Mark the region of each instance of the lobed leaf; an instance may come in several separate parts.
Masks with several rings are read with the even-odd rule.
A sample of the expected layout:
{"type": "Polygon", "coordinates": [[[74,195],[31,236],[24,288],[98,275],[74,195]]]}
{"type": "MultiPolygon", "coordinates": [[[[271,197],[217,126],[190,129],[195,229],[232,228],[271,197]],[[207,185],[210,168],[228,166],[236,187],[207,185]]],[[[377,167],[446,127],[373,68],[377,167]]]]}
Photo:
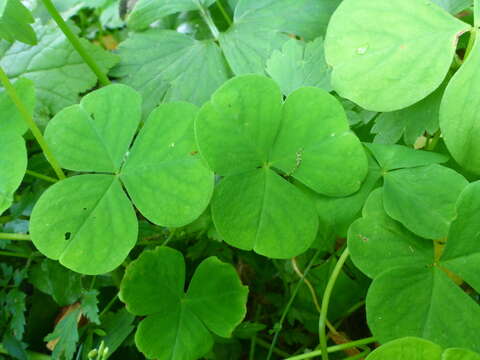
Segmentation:
{"type": "Polygon", "coordinates": [[[24,6],[20,0],[0,0],[0,38],[4,39],[10,42],[16,41],[17,40],[30,45],[34,45],[38,42],[34,31],[30,25],[35,21],[29,10],[24,6]]]}

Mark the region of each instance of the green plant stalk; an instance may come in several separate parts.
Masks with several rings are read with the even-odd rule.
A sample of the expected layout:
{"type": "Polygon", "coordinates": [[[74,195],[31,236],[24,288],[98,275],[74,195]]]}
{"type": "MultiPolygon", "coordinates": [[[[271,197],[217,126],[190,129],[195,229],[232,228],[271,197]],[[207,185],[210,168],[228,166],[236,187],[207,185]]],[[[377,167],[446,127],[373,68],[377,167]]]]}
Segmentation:
{"type": "Polygon", "coordinates": [[[37,125],[34,121],[32,116],[29,112],[26,107],[23,103],[18,95],[16,90],[1,66],[0,67],[0,80],[5,88],[7,93],[19,111],[21,115],[27,124],[36,140],[40,146],[48,162],[49,162],[56,174],[59,179],[64,179],[65,176],[59,164],[53,155],[40,130],[37,125]]]}
{"type": "Polygon", "coordinates": [[[222,0],[216,0],[216,4],[223,16],[227,22],[230,27],[233,23],[232,20],[225,9],[221,1],[222,0]]]}
{"type": "Polygon", "coordinates": [[[55,183],[57,182],[57,179],[51,177],[31,170],[27,170],[26,173],[26,174],[31,176],[48,182],[55,183]]]}
{"type": "Polygon", "coordinates": [[[100,311],[99,318],[102,318],[108,311],[111,308],[118,298],[118,292],[109,302],[101,312],[100,311]]]}
{"type": "Polygon", "coordinates": [[[218,40],[220,33],[213,20],[208,10],[204,8],[202,4],[197,0],[196,1],[196,3],[199,10],[201,16],[207,25],[215,40],[218,40]]]}
{"type": "Polygon", "coordinates": [[[0,233],[0,239],[7,240],[12,240],[27,241],[31,241],[31,239],[30,235],[26,234],[12,233],[0,233]]]}
{"type": "Polygon", "coordinates": [[[111,83],[109,79],[106,75],[101,69],[94,59],[85,49],[81,43],[78,37],[71,29],[63,19],[52,2],[51,0],[42,0],[45,7],[48,11],[51,16],[72,45],[85,62],[96,75],[101,85],[104,86],[108,85],[111,83]]]}
{"type": "Polygon", "coordinates": [[[12,252],[6,251],[0,251],[0,256],[15,257],[27,259],[30,259],[31,254],[19,253],[12,252]]]}
{"type": "MultiPolygon", "coordinates": [[[[30,351],[27,350],[27,359],[30,360],[51,360],[51,357],[48,355],[43,354],[30,351]]],[[[2,354],[9,355],[9,354],[3,346],[3,345],[0,344],[0,354],[2,354]]]]}
{"type": "MultiPolygon", "coordinates": [[[[256,339],[256,344],[266,349],[270,349],[270,346],[271,344],[264,340],[258,337],[256,339]]],[[[291,355],[284,351],[275,347],[274,349],[273,347],[273,353],[282,357],[283,358],[287,358],[291,355]]]]}
{"type": "Polygon", "coordinates": [[[320,347],[322,351],[322,360],[328,360],[326,326],[329,303],[330,299],[334,286],[343,266],[347,259],[349,255],[349,251],[347,246],[342,254],[338,260],[332,273],[327,284],[322,301],[321,310],[319,321],[319,327],[320,347]]]}
{"type": "MultiPolygon", "coordinates": [[[[465,62],[469,55],[474,45],[476,39],[477,29],[475,26],[470,32],[470,36],[465,53],[463,60],[463,62],[465,62]]],[[[477,19],[476,21],[478,21],[477,19]]]]}
{"type": "MultiPolygon", "coordinates": [[[[344,344],[336,345],[328,347],[326,350],[327,353],[332,353],[368,344],[375,342],[377,340],[373,337],[368,337],[370,338],[366,338],[354,341],[344,344]]],[[[297,360],[308,359],[322,355],[322,350],[315,350],[315,351],[286,358],[285,360],[297,360]]],[[[361,353],[364,357],[365,352],[361,353]]],[[[359,355],[354,355],[357,356],[359,355]]]]}
{"type": "Polygon", "coordinates": [[[318,249],[308,264],[304,271],[304,276],[298,281],[282,314],[280,320],[276,326],[274,336],[267,356],[266,360],[270,360],[280,332],[284,321],[288,313],[299,290],[305,278],[308,274],[311,268],[320,254],[322,249],[318,249]]]}

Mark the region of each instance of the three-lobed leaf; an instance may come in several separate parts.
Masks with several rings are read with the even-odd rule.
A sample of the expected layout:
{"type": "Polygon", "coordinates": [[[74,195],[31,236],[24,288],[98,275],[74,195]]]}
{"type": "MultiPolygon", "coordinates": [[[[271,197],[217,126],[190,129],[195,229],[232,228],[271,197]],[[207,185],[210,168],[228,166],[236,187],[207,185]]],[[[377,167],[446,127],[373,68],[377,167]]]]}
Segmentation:
{"type": "Polygon", "coordinates": [[[147,317],[139,324],[135,337],[135,341],[139,349],[149,358],[176,360],[194,360],[206,354],[214,343],[210,331],[222,337],[228,337],[245,316],[248,288],[242,285],[233,267],[220,261],[214,257],[207,258],[197,267],[186,293],[184,293],[185,279],[185,264],[182,254],[170,248],[159,247],[154,250],[143,252],[140,257],[129,265],[120,288],[120,298],[126,305],[129,312],[147,317]]]}
{"type": "Polygon", "coordinates": [[[37,41],[36,35],[31,25],[35,20],[29,10],[24,6],[20,0],[0,0],[0,38],[4,39],[10,42],[17,40],[30,45],[35,45],[37,41]]]}

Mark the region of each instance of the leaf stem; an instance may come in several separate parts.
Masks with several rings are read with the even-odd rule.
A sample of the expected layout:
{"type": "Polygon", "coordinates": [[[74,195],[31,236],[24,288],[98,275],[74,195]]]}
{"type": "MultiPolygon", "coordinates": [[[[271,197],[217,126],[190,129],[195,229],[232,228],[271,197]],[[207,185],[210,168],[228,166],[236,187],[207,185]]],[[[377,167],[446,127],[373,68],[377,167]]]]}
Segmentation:
{"type": "Polygon", "coordinates": [[[9,96],[19,111],[21,115],[28,125],[33,135],[40,146],[48,162],[49,162],[56,174],[59,179],[64,179],[65,176],[60,166],[57,161],[53,155],[44,138],[40,130],[34,120],[32,116],[27,109],[19,97],[15,88],[10,81],[7,75],[4,71],[0,65],[0,80],[5,88],[9,96]]]}
{"type": "Polygon", "coordinates": [[[57,179],[51,177],[37,172],[31,170],[27,170],[26,173],[26,174],[31,176],[48,182],[55,183],[57,182],[57,179]]]}
{"type": "Polygon", "coordinates": [[[118,292],[108,303],[105,307],[101,312],[99,315],[99,318],[102,318],[110,309],[116,301],[118,298],[118,292]]]}
{"type": "Polygon", "coordinates": [[[343,252],[336,264],[327,284],[322,301],[322,306],[319,321],[319,327],[320,347],[322,351],[322,360],[328,360],[327,343],[326,325],[328,310],[329,303],[332,292],[336,281],[341,271],[341,270],[349,255],[349,251],[347,246],[343,252]]]}
{"type": "Polygon", "coordinates": [[[222,0],[216,0],[216,4],[222,14],[229,26],[233,25],[233,22],[226,10],[221,1],[222,0]]]}
{"type": "MultiPolygon", "coordinates": [[[[332,353],[352,348],[357,347],[375,342],[377,340],[373,337],[366,338],[354,341],[344,344],[336,345],[328,347],[326,350],[327,353],[332,353]]],[[[322,356],[322,350],[315,350],[315,351],[286,358],[285,360],[298,360],[309,359],[318,356],[322,356]]],[[[364,356],[365,352],[361,354],[364,356]]],[[[354,355],[357,356],[359,355],[354,355]]]]}
{"type": "MultiPolygon", "coordinates": [[[[270,349],[271,344],[264,340],[259,337],[257,337],[256,340],[256,344],[266,349],[270,349]]],[[[273,348],[273,353],[280,356],[284,358],[287,358],[291,355],[276,347],[273,348]]]]}
{"type": "Polygon", "coordinates": [[[199,1],[200,0],[196,0],[196,3],[199,10],[201,16],[207,25],[215,40],[218,40],[220,33],[213,20],[209,12],[199,1]]]}
{"type": "Polygon", "coordinates": [[[0,233],[0,239],[7,240],[12,240],[27,241],[31,241],[31,239],[30,235],[26,234],[12,233],[0,233]]]}
{"type": "Polygon", "coordinates": [[[0,251],[0,256],[15,257],[21,258],[30,259],[31,255],[30,254],[20,253],[13,252],[7,251],[0,251]]]}
{"type": "Polygon", "coordinates": [[[94,59],[85,49],[81,43],[78,37],[71,29],[63,19],[54,5],[51,0],[42,0],[46,9],[47,9],[51,16],[72,45],[85,62],[96,75],[101,85],[104,86],[108,85],[111,83],[107,76],[101,69],[94,59]]]}
{"type": "Polygon", "coordinates": [[[476,40],[477,29],[475,26],[470,32],[470,36],[465,53],[463,60],[463,64],[465,62],[469,55],[473,47],[476,40]]]}
{"type": "Polygon", "coordinates": [[[288,313],[299,290],[305,278],[308,274],[311,268],[317,259],[321,252],[321,249],[318,249],[310,261],[305,269],[303,278],[302,276],[297,283],[283,312],[279,321],[275,326],[275,331],[274,335],[266,360],[270,360],[280,332],[282,328],[283,323],[288,313]]]}

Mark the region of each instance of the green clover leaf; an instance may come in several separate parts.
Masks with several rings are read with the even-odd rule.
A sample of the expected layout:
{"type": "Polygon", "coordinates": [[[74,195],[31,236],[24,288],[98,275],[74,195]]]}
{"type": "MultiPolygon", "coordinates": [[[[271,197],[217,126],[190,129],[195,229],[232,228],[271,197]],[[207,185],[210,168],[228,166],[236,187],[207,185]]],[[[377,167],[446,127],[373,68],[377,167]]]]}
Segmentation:
{"type": "Polygon", "coordinates": [[[461,34],[470,30],[471,26],[457,19],[429,0],[414,0],[410,1],[398,0],[381,1],[359,0],[345,0],[340,5],[331,18],[326,36],[325,45],[327,63],[333,67],[332,78],[332,86],[342,96],[353,101],[366,109],[376,111],[394,111],[412,105],[427,96],[439,87],[447,74],[454,56],[458,39],[461,34]]]}
{"type": "Polygon", "coordinates": [[[144,251],[139,258],[130,264],[120,285],[120,298],[126,305],[129,312],[139,316],[146,316],[139,325],[135,337],[136,346],[148,358],[176,360],[195,360],[206,354],[213,346],[213,338],[210,332],[222,337],[228,337],[245,316],[248,288],[242,285],[233,267],[220,261],[215,257],[206,258],[197,268],[186,293],[184,292],[185,282],[185,263],[181,253],[173,249],[165,247],[159,247],[151,251],[144,251]]]}
{"type": "Polygon", "coordinates": [[[424,339],[412,337],[406,337],[391,341],[378,348],[369,355],[366,360],[389,360],[393,359],[398,360],[409,360],[413,359],[420,360],[480,360],[480,355],[465,349],[457,348],[442,349],[442,347],[430,341],[424,339]]]}
{"type": "Polygon", "coordinates": [[[340,103],[324,90],[316,88],[302,88],[292,93],[283,104],[279,88],[272,80],[260,75],[244,75],[231,80],[224,84],[201,109],[196,119],[195,128],[199,150],[212,170],[225,177],[218,186],[212,201],[212,216],[218,231],[227,243],[245,250],[254,250],[263,255],[276,258],[289,258],[307,250],[317,233],[318,219],[312,200],[285,178],[293,178],[314,191],[329,196],[346,196],[358,190],[367,173],[367,158],[358,139],[349,129],[346,115],[340,103]]]}
{"type": "Polygon", "coordinates": [[[348,244],[354,264],[366,274],[374,279],[367,296],[367,320],[372,332],[382,343],[404,336],[418,336],[435,342],[446,347],[460,347],[480,351],[480,342],[473,331],[480,320],[480,308],[476,302],[457,285],[465,281],[476,290],[480,289],[477,273],[480,249],[476,230],[480,195],[480,182],[469,184],[463,191],[456,204],[456,217],[449,229],[448,240],[444,249],[438,244],[420,238],[388,216],[384,208],[382,189],[378,189],[371,194],[365,206],[362,218],[355,221],[349,229],[348,244]]]}
{"type": "Polygon", "coordinates": [[[382,170],[384,183],[383,188],[383,198],[385,210],[389,216],[400,222],[411,231],[422,237],[430,239],[440,239],[446,237],[451,222],[455,216],[455,204],[462,190],[467,186],[468,182],[462,175],[449,168],[436,164],[440,162],[444,162],[448,159],[441,154],[417,150],[398,145],[366,144],[373,154],[382,170]]]}
{"type": "Polygon", "coordinates": [[[10,42],[17,40],[33,46],[38,42],[34,31],[31,25],[35,20],[29,10],[24,6],[20,0],[0,0],[0,38],[4,39],[10,42]]]}
{"type": "Polygon", "coordinates": [[[134,209],[122,186],[126,189],[137,209],[148,219],[158,225],[176,227],[185,225],[197,218],[207,206],[213,190],[213,175],[201,162],[195,151],[193,121],[198,110],[194,105],[183,103],[162,104],[152,113],[138,135],[134,145],[129,148],[141,119],[141,97],[136,91],[124,85],[109,85],[89,94],[78,104],[64,109],[53,118],[46,129],[45,137],[54,154],[64,168],[76,171],[97,173],[78,175],[56,183],[45,192],[34,207],[31,218],[30,230],[33,242],[39,250],[49,258],[58,260],[65,266],[80,273],[95,274],[111,271],[123,261],[137,241],[138,225],[134,209]]]}
{"type": "Polygon", "coordinates": [[[22,136],[18,134],[16,130],[7,128],[3,130],[2,139],[0,142],[0,168],[2,169],[0,172],[0,215],[11,206],[13,199],[13,194],[20,185],[27,169],[27,151],[25,142],[22,136]]]}

